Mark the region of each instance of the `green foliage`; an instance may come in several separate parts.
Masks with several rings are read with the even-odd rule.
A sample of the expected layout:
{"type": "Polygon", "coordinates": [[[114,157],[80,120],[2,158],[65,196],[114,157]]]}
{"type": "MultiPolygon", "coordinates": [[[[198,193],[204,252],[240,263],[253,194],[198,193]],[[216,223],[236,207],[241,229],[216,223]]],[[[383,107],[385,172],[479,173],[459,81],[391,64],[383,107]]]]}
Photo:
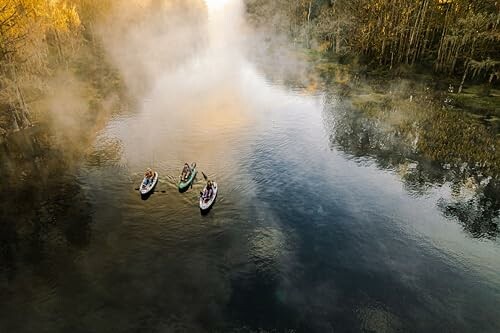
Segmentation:
{"type": "Polygon", "coordinates": [[[434,71],[474,78],[481,77],[483,81],[494,82],[498,80],[500,69],[500,33],[499,29],[500,15],[500,4],[494,0],[448,0],[420,0],[416,1],[400,0],[375,0],[294,1],[246,0],[255,5],[247,7],[250,17],[259,17],[259,22],[264,22],[266,17],[274,22],[278,16],[283,25],[288,22],[293,40],[302,39],[308,47],[314,45],[321,53],[331,52],[336,54],[365,55],[376,64],[393,69],[402,64],[413,66],[420,63],[424,64],[433,63],[434,71]],[[268,11],[266,5],[272,3],[272,10],[268,11]],[[257,3],[263,7],[256,11],[257,3]],[[308,42],[313,38],[317,43],[308,42]]]}
{"type": "MultiPolygon", "coordinates": [[[[470,113],[450,107],[444,107],[433,98],[433,92],[428,90],[425,84],[416,84],[404,80],[383,86],[372,82],[366,82],[358,88],[352,89],[350,97],[340,105],[336,85],[332,85],[330,92],[335,103],[327,104],[325,112],[327,131],[331,131],[330,138],[332,146],[365,163],[367,159],[373,160],[379,167],[389,169],[399,174],[407,190],[415,194],[425,195],[429,189],[438,186],[450,186],[453,192],[452,198],[439,200],[438,206],[446,216],[457,219],[462,226],[474,237],[498,237],[498,226],[500,210],[500,137],[497,130],[482,118],[473,117],[470,113]]],[[[465,90],[463,96],[477,96],[474,91],[465,90]]]]}

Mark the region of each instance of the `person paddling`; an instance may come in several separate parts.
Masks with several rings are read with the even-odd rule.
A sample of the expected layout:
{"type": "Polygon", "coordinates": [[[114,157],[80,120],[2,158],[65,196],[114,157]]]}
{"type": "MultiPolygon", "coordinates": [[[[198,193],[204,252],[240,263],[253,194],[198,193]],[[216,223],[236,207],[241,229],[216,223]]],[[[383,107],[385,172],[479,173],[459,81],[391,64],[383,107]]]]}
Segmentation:
{"type": "Polygon", "coordinates": [[[188,163],[186,162],[184,165],[181,175],[181,180],[184,181],[188,178],[191,173],[191,169],[188,163]]]}
{"type": "Polygon", "coordinates": [[[204,200],[207,200],[211,198],[213,194],[213,185],[211,181],[209,179],[207,182],[206,188],[202,196],[204,200]]]}
{"type": "Polygon", "coordinates": [[[146,186],[152,182],[154,177],[154,173],[151,168],[147,168],[147,169],[144,176],[145,176],[144,185],[146,185],[146,186]]]}

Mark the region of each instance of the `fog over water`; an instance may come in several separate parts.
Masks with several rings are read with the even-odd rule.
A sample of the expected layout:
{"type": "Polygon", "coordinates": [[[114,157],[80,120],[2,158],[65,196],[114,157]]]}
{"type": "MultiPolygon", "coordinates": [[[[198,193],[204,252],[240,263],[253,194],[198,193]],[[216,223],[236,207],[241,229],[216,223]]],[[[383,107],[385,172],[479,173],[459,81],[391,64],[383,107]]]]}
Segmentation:
{"type": "MultiPolygon", "coordinates": [[[[99,27],[109,57],[122,76],[131,102],[115,111],[97,130],[87,149],[70,163],[63,157],[46,157],[32,174],[48,169],[44,182],[4,184],[1,198],[0,327],[1,332],[110,332],[232,331],[241,332],[430,332],[500,332],[500,244],[496,233],[477,236],[440,208],[446,202],[475,196],[463,186],[458,196],[452,185],[461,175],[444,176],[434,183],[431,176],[444,172],[440,166],[431,163],[420,170],[419,160],[385,168],[405,153],[394,148],[391,156],[376,153],[376,145],[396,147],[380,125],[356,110],[350,100],[314,82],[312,66],[286,47],[280,35],[273,38],[281,46],[270,54],[258,46],[269,36],[246,25],[242,1],[209,1],[196,12],[177,16],[167,5],[146,20],[138,16],[129,25],[127,8],[116,13],[127,18],[99,27]],[[178,176],[184,162],[196,162],[199,169],[219,184],[219,195],[212,211],[204,217],[198,209],[198,196],[205,183],[201,174],[186,193],[177,192],[178,176]],[[143,201],[136,190],[147,166],[159,172],[159,183],[154,194],[143,201]],[[418,170],[425,186],[412,188],[411,170],[418,170]]],[[[13,158],[8,165],[26,166],[13,158]]],[[[491,224],[499,221],[493,209],[491,224]]]]}

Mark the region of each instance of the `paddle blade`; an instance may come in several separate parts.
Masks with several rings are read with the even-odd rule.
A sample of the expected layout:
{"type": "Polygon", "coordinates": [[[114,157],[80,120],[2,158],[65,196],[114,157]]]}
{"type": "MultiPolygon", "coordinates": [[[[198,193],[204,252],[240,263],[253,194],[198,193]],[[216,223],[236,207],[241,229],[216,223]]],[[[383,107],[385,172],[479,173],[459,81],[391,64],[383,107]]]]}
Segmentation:
{"type": "Polygon", "coordinates": [[[205,180],[208,180],[208,178],[202,170],[202,174],[205,180]]]}

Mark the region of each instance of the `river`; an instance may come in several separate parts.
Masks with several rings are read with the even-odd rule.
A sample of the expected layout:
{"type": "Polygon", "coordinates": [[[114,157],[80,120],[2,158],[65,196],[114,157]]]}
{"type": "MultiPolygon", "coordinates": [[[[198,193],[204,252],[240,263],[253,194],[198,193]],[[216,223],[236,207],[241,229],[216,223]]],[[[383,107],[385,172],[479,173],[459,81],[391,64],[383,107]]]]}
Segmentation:
{"type": "MultiPolygon", "coordinates": [[[[247,332],[409,332],[500,332],[500,244],[498,240],[498,187],[493,186],[495,177],[484,171],[474,179],[473,172],[423,158],[424,152],[401,145],[402,138],[381,125],[382,121],[357,110],[349,98],[342,98],[335,89],[320,87],[313,89],[287,82],[281,71],[269,74],[255,59],[233,49],[237,36],[226,31],[222,38],[218,33],[203,51],[176,68],[160,73],[152,89],[133,107],[117,111],[96,134],[88,151],[70,163],[61,163],[58,157],[40,158],[31,185],[20,176],[20,184],[3,183],[1,197],[0,332],[123,332],[224,331],[247,332]],[[219,197],[209,214],[201,216],[197,203],[204,181],[200,174],[192,188],[183,194],[177,191],[178,174],[184,162],[196,161],[199,169],[219,184],[219,197]],[[160,173],[155,193],[143,201],[136,190],[148,165],[160,173]]],[[[3,169],[28,165],[3,159],[3,169]]],[[[212,29],[217,29],[221,13],[212,12],[212,29]]]]}

